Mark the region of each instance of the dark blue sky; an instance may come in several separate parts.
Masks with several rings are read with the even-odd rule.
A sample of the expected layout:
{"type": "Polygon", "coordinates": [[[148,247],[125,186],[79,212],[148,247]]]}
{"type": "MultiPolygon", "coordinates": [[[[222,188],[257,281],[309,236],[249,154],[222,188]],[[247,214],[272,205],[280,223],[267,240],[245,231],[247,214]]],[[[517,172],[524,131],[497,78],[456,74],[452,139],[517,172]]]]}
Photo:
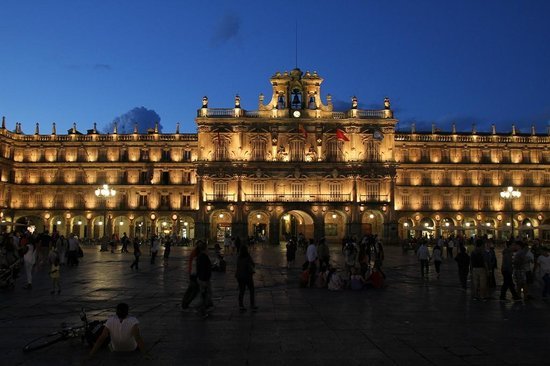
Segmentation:
{"type": "Polygon", "coordinates": [[[6,115],[9,130],[22,121],[25,133],[33,133],[35,123],[40,121],[41,133],[49,133],[55,120],[59,131],[66,131],[75,121],[81,131],[92,127],[93,122],[104,125],[133,108],[143,106],[158,113],[165,132],[173,132],[178,121],[183,132],[195,132],[194,117],[204,95],[208,95],[211,108],[233,107],[233,96],[239,92],[244,109],[257,109],[258,93],[270,94],[269,77],[276,71],[291,70],[295,65],[295,25],[298,20],[298,66],[303,70],[316,70],[325,80],[322,89],[323,101],[330,92],[336,105],[348,106],[351,96],[356,95],[362,108],[381,108],[384,96],[390,97],[401,128],[405,129],[412,122],[427,129],[433,124],[448,131],[453,120],[461,130],[471,130],[473,122],[481,132],[495,122],[499,132],[510,131],[513,122],[525,133],[533,123],[539,132],[546,132],[550,120],[550,0],[398,0],[328,1],[280,0],[275,2],[247,1],[83,1],[67,0],[45,1],[7,1],[0,4],[0,115],[6,115]]]}

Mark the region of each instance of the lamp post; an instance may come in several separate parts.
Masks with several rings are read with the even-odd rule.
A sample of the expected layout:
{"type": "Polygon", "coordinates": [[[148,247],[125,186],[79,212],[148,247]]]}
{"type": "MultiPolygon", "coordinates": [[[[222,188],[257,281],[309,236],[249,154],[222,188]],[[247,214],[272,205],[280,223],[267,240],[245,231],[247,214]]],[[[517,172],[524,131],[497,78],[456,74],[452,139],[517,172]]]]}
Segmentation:
{"type": "Polygon", "coordinates": [[[521,193],[518,189],[514,189],[514,187],[510,186],[503,191],[501,192],[500,193],[501,198],[505,199],[510,201],[511,223],[511,238],[515,237],[514,236],[514,231],[513,212],[514,214],[513,207],[513,200],[521,197],[521,193]]]}
{"type": "Polygon", "coordinates": [[[109,197],[114,197],[116,194],[116,190],[109,188],[109,184],[103,184],[102,187],[96,189],[95,192],[96,197],[103,199],[104,207],[103,228],[104,226],[103,232],[103,236],[105,239],[106,233],[106,222],[107,210],[107,206],[106,202],[109,197]]]}

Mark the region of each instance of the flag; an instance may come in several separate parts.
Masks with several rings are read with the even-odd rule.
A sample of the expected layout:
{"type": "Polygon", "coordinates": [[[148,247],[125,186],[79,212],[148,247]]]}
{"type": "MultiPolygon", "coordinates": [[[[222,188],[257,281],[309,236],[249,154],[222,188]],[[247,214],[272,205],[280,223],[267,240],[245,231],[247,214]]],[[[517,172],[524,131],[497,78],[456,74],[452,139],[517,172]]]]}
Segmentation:
{"type": "Polygon", "coordinates": [[[349,139],[342,130],[338,129],[336,129],[336,136],[337,140],[344,141],[349,141],[349,139]]]}
{"type": "Polygon", "coordinates": [[[299,124],[298,129],[301,134],[302,132],[303,137],[306,138],[307,138],[307,132],[302,124],[299,124]]]}

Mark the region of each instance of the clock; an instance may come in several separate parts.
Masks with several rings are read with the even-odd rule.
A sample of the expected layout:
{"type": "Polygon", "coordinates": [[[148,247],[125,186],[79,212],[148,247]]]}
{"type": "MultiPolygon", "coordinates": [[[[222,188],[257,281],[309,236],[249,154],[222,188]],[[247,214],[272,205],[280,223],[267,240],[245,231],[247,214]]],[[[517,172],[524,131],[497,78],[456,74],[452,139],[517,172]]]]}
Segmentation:
{"type": "Polygon", "coordinates": [[[383,139],[383,135],[379,130],[375,130],[377,131],[374,131],[373,136],[374,139],[379,140],[379,141],[383,139]]]}
{"type": "Polygon", "coordinates": [[[298,118],[301,116],[301,112],[298,110],[296,110],[292,112],[293,116],[293,117],[298,118]]]}

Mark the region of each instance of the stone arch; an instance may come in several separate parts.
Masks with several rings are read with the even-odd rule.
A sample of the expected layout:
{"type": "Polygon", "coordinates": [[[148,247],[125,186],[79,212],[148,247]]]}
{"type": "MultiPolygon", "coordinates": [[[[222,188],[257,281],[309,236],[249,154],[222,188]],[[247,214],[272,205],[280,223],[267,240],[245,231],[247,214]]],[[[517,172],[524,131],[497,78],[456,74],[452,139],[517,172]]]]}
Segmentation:
{"type": "Polygon", "coordinates": [[[262,242],[266,242],[270,236],[269,233],[270,225],[270,214],[262,210],[254,210],[249,213],[247,218],[248,226],[247,230],[248,236],[254,237],[257,241],[262,242]]]}
{"type": "Polygon", "coordinates": [[[399,239],[400,238],[405,239],[409,239],[414,236],[414,222],[412,218],[407,217],[403,217],[398,220],[399,239]]]}
{"type": "Polygon", "coordinates": [[[232,221],[233,223],[233,214],[229,210],[225,209],[219,209],[213,211],[210,215],[210,240],[221,242],[223,242],[225,236],[227,235],[231,236],[233,232],[232,221]]]}
{"type": "Polygon", "coordinates": [[[280,217],[280,238],[284,238],[285,240],[289,237],[296,236],[301,232],[307,239],[314,238],[315,231],[314,228],[314,216],[310,213],[303,210],[295,209],[290,209],[282,213],[280,217]]]}
{"type": "Polygon", "coordinates": [[[376,210],[368,210],[363,212],[361,216],[361,235],[370,234],[375,234],[379,237],[383,237],[384,216],[380,211],[376,210]]]}
{"type": "Polygon", "coordinates": [[[346,213],[340,210],[330,210],[324,213],[324,235],[327,240],[340,242],[346,235],[346,228],[349,221],[348,216],[346,213]]]}

